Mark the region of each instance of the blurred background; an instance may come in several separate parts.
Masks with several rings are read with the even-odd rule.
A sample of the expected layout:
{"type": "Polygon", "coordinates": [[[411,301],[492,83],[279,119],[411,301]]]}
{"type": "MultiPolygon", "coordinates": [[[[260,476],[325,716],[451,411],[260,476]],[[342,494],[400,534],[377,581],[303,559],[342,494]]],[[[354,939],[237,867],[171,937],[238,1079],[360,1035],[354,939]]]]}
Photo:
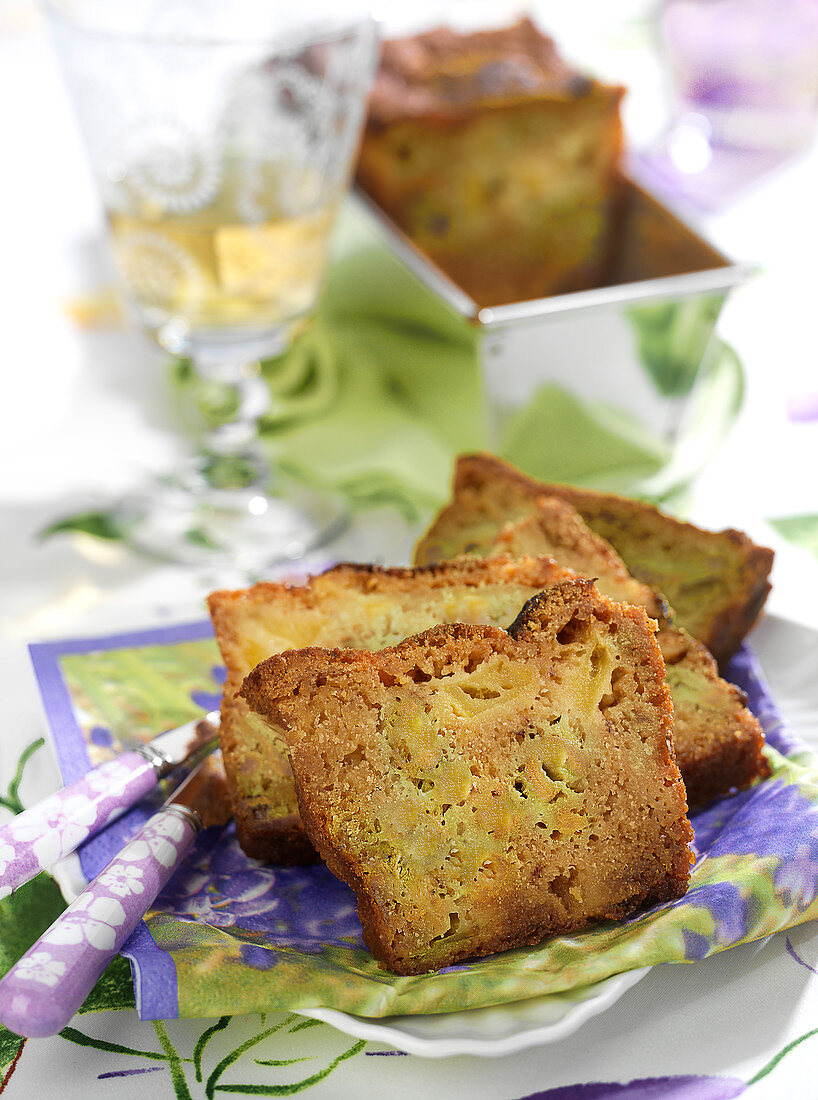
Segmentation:
{"type": "MultiPolygon", "coordinates": [[[[675,506],[706,526],[743,526],[755,539],[778,546],[789,568],[778,567],[777,590],[797,587],[799,572],[817,541],[818,490],[812,472],[818,452],[818,360],[814,331],[815,301],[818,63],[818,5],[812,0],[668,0],[664,2],[577,0],[573,4],[388,3],[375,10],[386,36],[428,29],[444,20],[461,29],[501,25],[527,13],[555,40],[562,55],[579,70],[627,88],[622,110],[631,173],[729,260],[750,266],[753,274],[729,295],[718,317],[717,333],[741,362],[743,390],[725,440],[705,441],[708,463],[675,506]]],[[[123,327],[100,204],[40,9],[26,0],[0,0],[4,243],[3,284],[6,415],[2,440],[2,524],[6,550],[25,572],[79,550],[113,570],[124,568],[113,544],[33,540],[34,534],[56,518],[93,508],[122,492],[148,470],[159,473],[179,458],[190,417],[167,357],[123,327]]],[[[322,459],[339,489],[351,495],[359,529],[377,526],[377,555],[401,559],[418,525],[444,492],[451,454],[481,437],[462,426],[447,440],[445,418],[432,408],[424,422],[418,409],[434,405],[435,378],[426,378],[421,398],[390,376],[384,390],[413,402],[410,444],[424,460],[413,473],[402,452],[388,453],[391,429],[371,423],[355,429],[342,460],[322,459]],[[385,456],[376,478],[361,457],[374,448],[385,456]]],[[[287,416],[280,425],[285,465],[287,416]]],[[[318,412],[335,399],[322,390],[318,412]]]]}

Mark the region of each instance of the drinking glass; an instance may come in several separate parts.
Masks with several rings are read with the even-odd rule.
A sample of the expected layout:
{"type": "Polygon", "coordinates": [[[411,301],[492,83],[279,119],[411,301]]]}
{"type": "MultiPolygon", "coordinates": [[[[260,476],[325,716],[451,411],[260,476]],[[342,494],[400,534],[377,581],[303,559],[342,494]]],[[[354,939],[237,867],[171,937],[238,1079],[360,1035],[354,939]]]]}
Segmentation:
{"type": "Polygon", "coordinates": [[[235,418],[206,433],[200,453],[171,475],[120,502],[117,517],[134,547],[166,558],[192,562],[224,559],[252,567],[299,556],[339,531],[345,510],[338,497],[302,487],[285,492],[273,473],[258,437],[257,420],[271,398],[258,366],[262,359],[282,353],[313,310],[322,282],[335,215],[346,191],[377,53],[376,26],[368,14],[316,8],[309,0],[290,6],[258,0],[46,0],[51,27],[105,209],[115,263],[133,322],[168,352],[191,359],[199,375],[225,387],[235,418]]]}

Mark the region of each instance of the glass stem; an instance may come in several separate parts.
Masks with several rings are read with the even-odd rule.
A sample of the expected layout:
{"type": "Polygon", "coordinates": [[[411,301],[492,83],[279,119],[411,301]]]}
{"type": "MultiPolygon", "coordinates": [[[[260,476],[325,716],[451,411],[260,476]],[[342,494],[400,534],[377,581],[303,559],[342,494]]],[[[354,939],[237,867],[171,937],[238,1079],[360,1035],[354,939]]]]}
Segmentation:
{"type": "Polygon", "coordinates": [[[258,420],[269,407],[270,391],[264,379],[258,362],[219,361],[196,361],[197,374],[206,381],[217,383],[227,389],[233,399],[231,403],[235,410],[231,421],[210,427],[205,434],[202,447],[201,472],[211,486],[222,489],[243,489],[255,487],[266,492],[271,475],[271,466],[265,449],[258,435],[258,420]]]}

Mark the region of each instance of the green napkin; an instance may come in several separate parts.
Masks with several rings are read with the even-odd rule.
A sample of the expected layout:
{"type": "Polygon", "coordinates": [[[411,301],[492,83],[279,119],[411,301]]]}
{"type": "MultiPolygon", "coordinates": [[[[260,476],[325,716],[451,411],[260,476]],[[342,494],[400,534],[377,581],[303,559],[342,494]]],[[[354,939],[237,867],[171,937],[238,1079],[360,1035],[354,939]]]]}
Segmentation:
{"type": "Polygon", "coordinates": [[[778,518],[773,518],[768,521],[773,528],[782,536],[794,545],[810,552],[818,560],[818,514],[811,513],[778,518]]]}
{"type": "Polygon", "coordinates": [[[507,428],[503,449],[513,462],[533,476],[551,481],[591,485],[598,489],[614,491],[636,485],[658,472],[670,458],[671,448],[649,432],[634,418],[601,402],[584,402],[557,385],[543,385],[529,403],[513,419],[507,428]]]}
{"type": "Polygon", "coordinates": [[[411,519],[439,504],[446,495],[455,454],[484,447],[487,443],[479,362],[479,331],[452,312],[414,278],[379,240],[361,212],[351,205],[341,219],[328,281],[312,323],[284,355],[264,365],[272,393],[271,409],[261,424],[279,466],[308,481],[342,489],[356,506],[394,505],[411,519]]]}

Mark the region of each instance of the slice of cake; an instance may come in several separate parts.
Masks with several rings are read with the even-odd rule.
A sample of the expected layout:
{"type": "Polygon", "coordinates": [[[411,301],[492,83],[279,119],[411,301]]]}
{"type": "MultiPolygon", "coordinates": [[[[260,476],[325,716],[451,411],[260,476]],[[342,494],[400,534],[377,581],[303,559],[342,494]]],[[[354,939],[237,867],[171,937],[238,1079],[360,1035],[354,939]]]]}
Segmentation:
{"type": "Polygon", "coordinates": [[[417,569],[383,569],[361,565],[341,565],[311,579],[303,586],[263,583],[244,590],[214,592],[207,603],[227,672],[221,710],[221,746],[232,797],[238,837],[245,852],[252,857],[285,864],[312,862],[317,858],[301,824],[285,742],[255,719],[237,693],[245,676],[264,658],[287,649],[314,646],[380,649],[439,623],[461,622],[508,626],[527,599],[547,586],[572,574],[545,558],[516,562],[506,558],[485,562],[474,560],[417,569]]]}
{"type": "Polygon", "coordinates": [[[512,556],[546,554],[582,575],[594,580],[599,590],[613,599],[640,605],[662,623],[657,638],[664,659],[674,710],[673,738],[678,764],[686,786],[689,806],[695,809],[715,798],[746,787],[769,774],[769,765],[763,754],[764,738],[762,727],[746,706],[743,695],[735,686],[720,678],[715,660],[703,645],[669,621],[669,609],[662,605],[653,589],[630,577],[621,559],[606,541],[593,533],[570,504],[557,498],[540,497],[528,516],[502,527],[491,546],[489,553],[501,552],[512,556]]]}
{"type": "Polygon", "coordinates": [[[770,766],[763,753],[764,734],[759,722],[746,706],[746,697],[740,689],[720,677],[715,660],[706,648],[685,631],[672,627],[664,627],[657,633],[657,640],[665,662],[667,680],[674,708],[673,734],[678,763],[684,779],[690,808],[697,809],[714,799],[737,792],[770,775],[770,766]]]}
{"type": "Polygon", "coordinates": [[[602,283],[610,263],[619,189],[618,169],[622,146],[620,103],[625,89],[602,84],[575,71],[560,58],[552,41],[528,19],[510,27],[464,35],[444,27],[412,38],[384,42],[380,69],[372,90],[358,168],[358,183],[404,232],[481,307],[587,288],[602,283]]]}
{"type": "MultiPolygon", "coordinates": [[[[629,603],[644,607],[650,616],[662,624],[671,622],[672,612],[663,598],[656,590],[632,577],[618,554],[605,540],[593,533],[573,506],[557,497],[542,496],[529,506],[528,513],[517,520],[502,524],[485,552],[488,556],[505,555],[518,559],[525,556],[549,556],[559,563],[594,581],[601,592],[616,602],[629,603]]],[[[474,553],[482,555],[477,548],[474,553]]]]}
{"type": "Polygon", "coordinates": [[[705,645],[721,665],[734,653],[756,620],[769,593],[773,551],[753,543],[746,535],[736,530],[706,531],[678,520],[645,503],[602,492],[536,481],[491,455],[463,455],[456,463],[451,501],[441,511],[415,549],[416,564],[428,564],[465,553],[486,552],[503,523],[528,515],[541,495],[555,496],[570,503],[594,532],[606,540],[620,556],[631,575],[662,593],[674,611],[676,623],[705,645]]]}
{"type": "Polygon", "coordinates": [[[692,832],[686,817],[685,793],[671,748],[671,704],[653,628],[643,609],[611,603],[586,580],[557,584],[528,602],[509,630],[460,624],[437,627],[377,653],[312,648],[278,655],[262,663],[247,677],[241,694],[264,720],[285,731],[302,817],[309,835],[332,871],[355,890],[365,942],[380,963],[399,974],[421,973],[579,928],[603,918],[621,918],[643,905],[682,896],[688,884],[692,832]]]}

